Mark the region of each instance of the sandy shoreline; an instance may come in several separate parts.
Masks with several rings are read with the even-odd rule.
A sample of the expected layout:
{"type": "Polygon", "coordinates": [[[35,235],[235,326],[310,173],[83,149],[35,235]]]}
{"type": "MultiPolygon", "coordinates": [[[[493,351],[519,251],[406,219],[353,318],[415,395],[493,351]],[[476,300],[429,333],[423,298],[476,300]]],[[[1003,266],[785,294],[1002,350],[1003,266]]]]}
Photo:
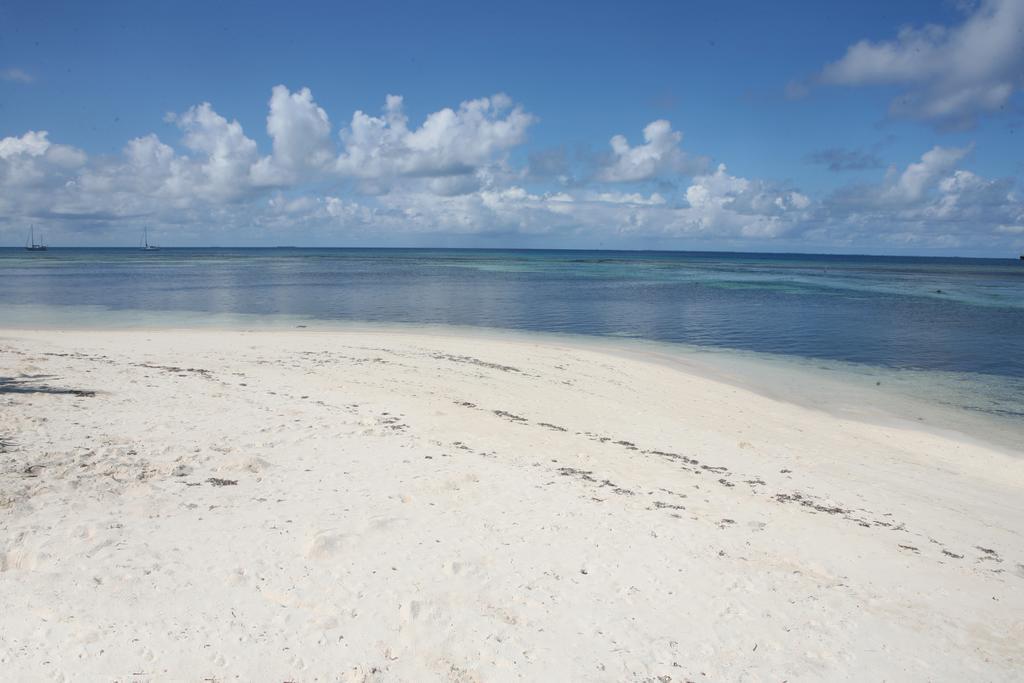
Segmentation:
{"type": "Polygon", "coordinates": [[[234,680],[1013,680],[1024,665],[1024,460],[977,443],[905,426],[871,424],[779,401],[660,363],[552,341],[314,330],[238,331],[6,331],[0,331],[0,437],[12,441],[0,458],[0,664],[16,680],[234,680]]]}

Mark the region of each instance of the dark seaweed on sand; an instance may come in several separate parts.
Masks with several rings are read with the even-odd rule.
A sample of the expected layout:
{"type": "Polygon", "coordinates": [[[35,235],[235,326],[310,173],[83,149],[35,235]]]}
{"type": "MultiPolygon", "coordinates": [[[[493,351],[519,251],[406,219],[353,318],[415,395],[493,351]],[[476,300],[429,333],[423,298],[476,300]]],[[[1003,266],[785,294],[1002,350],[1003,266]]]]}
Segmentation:
{"type": "Polygon", "coordinates": [[[0,376],[0,394],[42,394],[71,395],[81,397],[90,397],[95,396],[95,391],[70,388],[55,386],[47,382],[56,378],[51,375],[28,375],[17,377],[0,376]]]}

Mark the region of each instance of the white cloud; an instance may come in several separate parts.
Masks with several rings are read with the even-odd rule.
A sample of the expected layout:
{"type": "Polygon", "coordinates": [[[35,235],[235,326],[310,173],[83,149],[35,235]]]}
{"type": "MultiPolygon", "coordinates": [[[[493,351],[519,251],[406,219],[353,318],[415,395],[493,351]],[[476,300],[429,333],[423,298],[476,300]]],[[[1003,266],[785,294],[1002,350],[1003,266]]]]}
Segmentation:
{"type": "Polygon", "coordinates": [[[695,177],[685,192],[688,207],[679,211],[677,224],[683,232],[705,232],[763,238],[779,237],[792,229],[807,217],[806,211],[812,204],[808,197],[796,191],[774,188],[766,183],[730,175],[725,165],[721,163],[713,173],[695,177]]]}
{"type": "Polygon", "coordinates": [[[382,117],[370,116],[361,111],[355,112],[348,128],[341,132],[344,149],[335,164],[340,174],[377,180],[405,176],[433,177],[471,174],[479,168],[495,162],[495,157],[524,141],[527,129],[536,119],[504,95],[463,102],[457,110],[446,108],[428,115],[420,128],[409,129],[401,96],[388,95],[382,117]]]}
{"type": "Polygon", "coordinates": [[[29,73],[20,68],[15,67],[11,67],[1,70],[0,71],[0,80],[28,84],[34,82],[35,78],[29,73]]]}
{"type": "Polygon", "coordinates": [[[340,154],[331,136],[330,119],[306,88],[295,92],[279,86],[272,94],[267,122],[272,148],[262,154],[237,121],[226,118],[204,103],[167,118],[181,129],[181,141],[164,142],[153,133],[130,140],[119,154],[90,158],[76,148],[52,142],[45,130],[0,139],[0,232],[19,228],[30,219],[56,237],[66,229],[104,231],[120,224],[135,230],[143,219],[172,242],[171,228],[194,230],[197,225],[224,232],[224,240],[288,242],[287,231],[302,230],[304,235],[360,235],[368,243],[410,233],[519,236],[554,240],[561,245],[632,244],[661,239],[661,244],[743,248],[751,246],[823,250],[847,244],[936,246],[1021,245],[1024,205],[1012,180],[987,178],[961,167],[972,147],[935,147],[902,167],[890,167],[874,184],[848,187],[818,202],[793,187],[731,174],[725,164],[695,175],[686,183],[658,183],[657,191],[611,188],[605,183],[660,179],[694,163],[678,159],[680,138],[667,122],[654,122],[645,130],[645,143],[634,147],[620,139],[613,148],[617,153],[592,182],[561,185],[550,178],[545,182],[510,160],[509,153],[523,141],[532,117],[503,97],[475,100],[428,115],[419,128],[409,128],[398,97],[391,97],[381,118],[355,112],[340,154]]]}
{"type": "Polygon", "coordinates": [[[671,123],[666,120],[657,120],[648,124],[643,130],[644,144],[631,147],[624,135],[615,135],[610,141],[612,156],[607,165],[598,172],[598,179],[608,182],[632,182],[652,179],[664,173],[685,173],[700,167],[701,160],[693,161],[681,150],[682,133],[672,130],[671,123]]]}
{"type": "Polygon", "coordinates": [[[993,112],[1005,106],[1014,92],[1024,84],[1024,3],[1019,0],[983,0],[975,11],[960,25],[950,28],[934,25],[901,29],[895,40],[878,42],[863,40],[849,47],[842,58],[825,66],[819,78],[824,83],[852,86],[883,84],[903,85],[907,89],[891,103],[890,112],[896,116],[939,121],[947,124],[962,125],[971,123],[978,114],[993,112]]]}
{"type": "Polygon", "coordinates": [[[256,159],[256,143],[245,136],[237,121],[229,122],[205,103],[190,109],[183,114],[168,117],[183,130],[182,142],[188,153],[180,154],[153,134],[130,140],[119,156],[88,159],[84,152],[73,147],[50,143],[47,131],[31,131],[21,136],[0,139],[0,205],[11,215],[51,218],[55,220],[100,223],[147,215],[177,215],[203,204],[209,209],[225,202],[239,201],[251,195],[253,188],[249,170],[256,159]]]}
{"type": "Polygon", "coordinates": [[[720,166],[714,173],[698,176],[688,188],[678,195],[607,192],[580,189],[575,192],[535,192],[517,185],[487,187],[477,192],[451,197],[440,196],[419,190],[398,191],[376,198],[383,210],[375,217],[390,229],[465,233],[543,235],[556,239],[572,236],[578,239],[667,239],[716,240],[773,239],[781,237],[798,227],[811,208],[811,199],[795,191],[775,188],[766,183],[729,175],[724,166],[720,166]]]}
{"type": "Polygon", "coordinates": [[[937,178],[948,171],[971,151],[971,147],[961,148],[945,148],[937,146],[923,154],[919,162],[911,163],[886,189],[883,195],[886,199],[890,199],[898,201],[915,201],[920,199],[926,190],[933,186],[937,178]]]}
{"type": "MultiPolygon", "coordinates": [[[[48,188],[60,184],[66,174],[84,165],[87,161],[87,156],[83,151],[70,146],[51,143],[47,131],[29,131],[21,136],[13,136],[0,139],[0,188],[8,188],[6,194],[31,192],[33,188],[48,188]]],[[[28,195],[7,197],[8,202],[26,201],[28,195]]]]}
{"type": "Polygon", "coordinates": [[[307,213],[320,206],[321,202],[309,195],[303,195],[296,197],[288,198],[279,193],[270,198],[267,205],[275,212],[285,214],[298,214],[307,213]]]}
{"type": "Polygon", "coordinates": [[[989,179],[955,166],[967,155],[970,148],[946,148],[936,147],[923,154],[919,161],[910,163],[901,171],[892,167],[878,185],[846,187],[823,202],[819,218],[824,236],[835,241],[887,243],[903,246],[962,248],[991,247],[1003,243],[1012,232],[1001,229],[1024,222],[1024,202],[1015,194],[1013,181],[1006,179],[989,179]]]}
{"type": "Polygon", "coordinates": [[[257,158],[257,146],[254,140],[247,137],[237,120],[229,121],[214,111],[208,102],[191,108],[182,114],[171,117],[184,133],[183,145],[200,156],[199,169],[204,181],[195,189],[205,194],[229,199],[239,197],[247,191],[251,183],[250,171],[257,158]]]}
{"type": "Polygon", "coordinates": [[[503,154],[522,141],[533,118],[503,95],[470,101],[430,114],[419,128],[409,128],[399,97],[389,97],[384,119],[355,113],[353,128],[342,135],[347,144],[340,156],[331,139],[329,118],[306,88],[293,93],[281,85],[272,90],[266,127],[273,146],[270,154],[262,156],[237,120],[228,120],[206,102],[165,118],[182,130],[180,151],[152,134],[130,140],[119,155],[88,160],[80,150],[51,143],[45,130],[0,139],[0,213],[10,218],[31,216],[98,225],[143,215],[166,221],[199,220],[228,221],[228,215],[236,215],[241,225],[283,225],[287,217],[298,219],[357,217],[364,222],[380,217],[372,208],[343,200],[310,202],[309,185],[336,185],[353,176],[363,184],[374,183],[383,191],[394,189],[407,196],[417,193],[454,196],[483,192],[482,188],[506,182],[503,154]],[[272,196],[268,204],[257,201],[273,188],[296,191],[272,196]]]}
{"type": "Polygon", "coordinates": [[[40,156],[46,152],[50,145],[47,131],[30,131],[19,137],[8,137],[0,140],[0,159],[7,159],[19,155],[40,156]]]}
{"type": "Polygon", "coordinates": [[[642,193],[602,192],[595,193],[586,193],[583,198],[590,201],[618,204],[649,205],[662,205],[666,203],[666,199],[659,193],[655,192],[645,197],[642,193]]]}
{"type": "Polygon", "coordinates": [[[327,215],[333,219],[339,220],[345,224],[368,224],[372,222],[375,214],[373,209],[362,205],[357,202],[332,196],[329,196],[324,199],[324,209],[327,215]]]}
{"type": "Polygon", "coordinates": [[[303,171],[322,169],[331,162],[335,154],[330,138],[331,126],[326,112],[314,102],[311,91],[306,87],[292,94],[283,84],[273,87],[267,120],[267,131],[273,143],[273,155],[260,160],[253,169],[253,176],[258,184],[277,185],[295,181],[303,171]]]}

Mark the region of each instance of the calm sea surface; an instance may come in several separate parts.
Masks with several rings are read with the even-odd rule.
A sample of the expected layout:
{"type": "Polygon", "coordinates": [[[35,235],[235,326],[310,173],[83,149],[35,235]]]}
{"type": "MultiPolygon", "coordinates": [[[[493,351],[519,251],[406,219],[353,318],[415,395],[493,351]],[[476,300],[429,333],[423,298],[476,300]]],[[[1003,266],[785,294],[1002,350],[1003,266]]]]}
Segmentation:
{"type": "MultiPolygon", "coordinates": [[[[73,307],[98,306],[117,311],[164,311],[294,315],[314,319],[466,325],[521,330],[619,336],[861,364],[887,368],[953,373],[982,385],[999,386],[1002,397],[1012,399],[1024,379],[1024,262],[1015,260],[659,252],[281,248],[277,249],[165,249],[156,253],[130,249],[54,249],[40,254],[12,248],[0,250],[1,303],[73,307]]],[[[1003,401],[1000,409],[1016,415],[1024,398],[1003,401]]]]}

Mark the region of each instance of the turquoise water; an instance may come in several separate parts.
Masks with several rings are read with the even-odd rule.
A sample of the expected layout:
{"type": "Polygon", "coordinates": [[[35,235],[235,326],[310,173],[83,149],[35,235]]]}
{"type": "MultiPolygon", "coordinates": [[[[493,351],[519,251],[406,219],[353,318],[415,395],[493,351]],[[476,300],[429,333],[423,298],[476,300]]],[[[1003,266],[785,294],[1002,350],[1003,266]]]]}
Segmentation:
{"type": "Polygon", "coordinates": [[[1011,417],[1024,417],[1024,263],[1016,260],[664,252],[281,248],[277,249],[165,249],[156,253],[129,249],[55,249],[39,254],[16,249],[0,249],[0,287],[4,304],[79,308],[93,307],[131,317],[132,313],[235,314],[290,316],[321,320],[468,326],[632,338],[912,372],[932,373],[965,387],[965,405],[1011,417]]]}

